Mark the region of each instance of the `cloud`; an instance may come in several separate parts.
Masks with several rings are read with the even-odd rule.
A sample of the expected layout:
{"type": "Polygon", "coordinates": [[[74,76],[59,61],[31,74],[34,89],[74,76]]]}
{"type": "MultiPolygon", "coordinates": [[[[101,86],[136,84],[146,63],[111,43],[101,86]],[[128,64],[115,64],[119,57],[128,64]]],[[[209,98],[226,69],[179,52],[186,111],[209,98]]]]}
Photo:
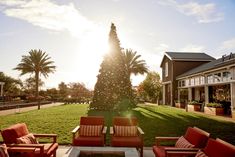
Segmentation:
{"type": "Polygon", "coordinates": [[[186,52],[202,52],[204,49],[204,47],[202,46],[190,44],[188,45],[187,45],[179,50],[179,51],[186,52]]]}
{"type": "Polygon", "coordinates": [[[157,2],[159,3],[158,4],[165,6],[169,6],[175,9],[183,14],[188,16],[192,16],[196,18],[198,23],[207,23],[218,22],[222,20],[223,20],[224,16],[223,13],[219,12],[217,9],[215,4],[213,3],[200,4],[196,2],[190,2],[183,4],[181,4],[174,0],[161,0],[157,2]]]}
{"type": "Polygon", "coordinates": [[[5,8],[1,11],[7,16],[14,17],[19,19],[24,20],[36,26],[38,26],[45,29],[56,31],[67,31],[71,33],[71,34],[75,36],[79,36],[84,33],[86,32],[94,29],[95,25],[81,14],[75,7],[72,2],[67,5],[59,5],[49,0],[13,0],[9,1],[5,0],[0,0],[0,5],[3,5],[5,8]]]}
{"type": "Polygon", "coordinates": [[[235,38],[233,38],[222,42],[221,46],[219,48],[220,51],[235,51],[235,38]]]}
{"type": "Polygon", "coordinates": [[[168,51],[169,47],[169,45],[163,43],[159,44],[156,48],[155,46],[154,51],[158,51],[156,52],[159,53],[161,55],[165,54],[163,53],[167,51],[168,51]]]}

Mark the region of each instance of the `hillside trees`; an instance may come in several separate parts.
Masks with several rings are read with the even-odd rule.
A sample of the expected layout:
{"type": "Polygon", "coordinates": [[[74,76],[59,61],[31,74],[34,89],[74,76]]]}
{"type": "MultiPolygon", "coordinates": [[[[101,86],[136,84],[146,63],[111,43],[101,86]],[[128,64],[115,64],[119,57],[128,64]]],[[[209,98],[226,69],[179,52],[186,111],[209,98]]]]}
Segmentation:
{"type": "Polygon", "coordinates": [[[19,95],[21,90],[22,85],[22,81],[18,79],[16,79],[6,75],[2,72],[0,72],[0,82],[4,82],[3,90],[3,94],[6,96],[10,96],[19,95]]]}

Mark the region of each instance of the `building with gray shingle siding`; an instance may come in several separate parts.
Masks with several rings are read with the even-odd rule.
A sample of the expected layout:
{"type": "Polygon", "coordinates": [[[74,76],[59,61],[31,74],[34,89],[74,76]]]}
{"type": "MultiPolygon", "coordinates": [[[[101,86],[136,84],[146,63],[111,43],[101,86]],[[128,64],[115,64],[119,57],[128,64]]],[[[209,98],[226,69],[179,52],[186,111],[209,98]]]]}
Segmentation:
{"type": "Polygon", "coordinates": [[[166,52],[161,63],[163,84],[163,103],[174,106],[174,101],[177,100],[188,102],[194,100],[200,101],[205,104],[212,102],[217,102],[222,103],[225,108],[225,114],[230,115],[232,114],[233,109],[235,109],[235,54],[232,53],[228,55],[225,55],[218,59],[214,59],[214,58],[204,53],[192,53],[170,52],[166,52]],[[165,75],[167,71],[168,75],[165,75]]]}

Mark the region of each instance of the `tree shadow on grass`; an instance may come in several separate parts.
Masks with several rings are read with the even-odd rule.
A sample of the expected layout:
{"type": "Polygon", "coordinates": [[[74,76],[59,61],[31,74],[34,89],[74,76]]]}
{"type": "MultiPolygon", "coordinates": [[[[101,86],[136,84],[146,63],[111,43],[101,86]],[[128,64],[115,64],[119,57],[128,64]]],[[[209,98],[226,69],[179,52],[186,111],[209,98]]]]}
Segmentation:
{"type": "Polygon", "coordinates": [[[134,116],[138,118],[139,125],[145,133],[144,138],[144,146],[150,146],[154,145],[156,136],[181,136],[185,134],[187,127],[192,126],[190,127],[196,126],[210,133],[211,133],[211,137],[216,138],[220,138],[230,143],[235,144],[235,138],[234,134],[235,130],[235,123],[224,121],[217,120],[212,118],[210,118],[193,113],[190,113],[172,108],[168,107],[152,107],[138,106],[138,107],[130,111],[117,112],[107,111],[97,111],[89,110],[88,113],[89,116],[105,116],[105,125],[108,126],[107,143],[109,143],[109,127],[112,126],[112,121],[113,117],[118,116],[134,116]]]}
{"type": "MultiPolygon", "coordinates": [[[[212,138],[220,138],[233,144],[235,144],[235,138],[234,134],[235,130],[235,123],[226,121],[219,120],[207,117],[193,113],[189,113],[184,111],[177,111],[177,109],[175,113],[170,113],[157,111],[152,108],[139,106],[141,110],[137,112],[135,112],[136,116],[141,116],[140,126],[146,126],[147,122],[149,127],[145,130],[146,134],[150,133],[150,136],[153,136],[150,131],[151,130],[155,130],[155,136],[171,136],[171,135],[175,136],[180,136],[184,134],[188,126],[196,126],[210,133],[212,138]],[[148,118],[145,116],[147,111],[148,118]],[[145,115],[143,115],[143,112],[145,112],[145,115]],[[157,118],[160,117],[162,118],[157,118]]],[[[176,110],[173,108],[169,108],[168,106],[168,110],[176,110]]]]}

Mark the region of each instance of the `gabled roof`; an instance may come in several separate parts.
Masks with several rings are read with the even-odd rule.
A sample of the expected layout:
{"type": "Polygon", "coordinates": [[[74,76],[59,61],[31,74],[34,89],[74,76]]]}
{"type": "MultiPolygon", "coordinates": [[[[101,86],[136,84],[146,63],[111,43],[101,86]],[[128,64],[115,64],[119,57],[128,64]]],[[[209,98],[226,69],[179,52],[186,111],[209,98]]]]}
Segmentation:
{"type": "Polygon", "coordinates": [[[204,53],[200,52],[165,52],[165,54],[163,58],[161,64],[161,68],[162,66],[162,64],[165,56],[169,58],[170,60],[181,61],[212,61],[216,59],[204,53]]]}
{"type": "Polygon", "coordinates": [[[188,76],[199,73],[204,72],[208,70],[216,69],[227,65],[235,64],[235,53],[233,54],[231,54],[223,58],[223,57],[216,60],[214,60],[208,63],[203,64],[184,73],[178,76],[177,79],[188,76]]]}

